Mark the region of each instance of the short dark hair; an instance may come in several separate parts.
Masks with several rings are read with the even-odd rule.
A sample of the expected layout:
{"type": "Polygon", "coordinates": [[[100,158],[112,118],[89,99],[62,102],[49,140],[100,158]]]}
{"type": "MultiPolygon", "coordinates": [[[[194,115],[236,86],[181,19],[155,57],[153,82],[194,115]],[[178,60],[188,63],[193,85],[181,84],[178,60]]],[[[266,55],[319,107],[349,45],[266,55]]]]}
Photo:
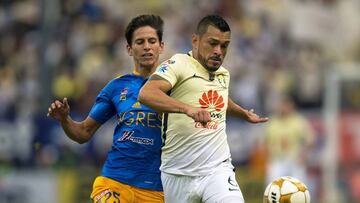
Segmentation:
{"type": "Polygon", "coordinates": [[[196,33],[197,34],[201,36],[202,35],[206,32],[209,25],[211,25],[215,27],[220,30],[220,31],[225,32],[231,31],[229,26],[227,22],[220,16],[216,15],[208,15],[201,19],[197,26],[196,33]]]}
{"type": "Polygon", "coordinates": [[[162,41],[163,31],[163,25],[164,23],[161,17],[156,15],[140,15],[134,18],[133,18],[127,26],[125,30],[125,35],[128,45],[130,45],[132,44],[132,40],[133,34],[134,33],[136,29],[141,28],[139,27],[149,26],[155,29],[160,42],[162,41]]]}

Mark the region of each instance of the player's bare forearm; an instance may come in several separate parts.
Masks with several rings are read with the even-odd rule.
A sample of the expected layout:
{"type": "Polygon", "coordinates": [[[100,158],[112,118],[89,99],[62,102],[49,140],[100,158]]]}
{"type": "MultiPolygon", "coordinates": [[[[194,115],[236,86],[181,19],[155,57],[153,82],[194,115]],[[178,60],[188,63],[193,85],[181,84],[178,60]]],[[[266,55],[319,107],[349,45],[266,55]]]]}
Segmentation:
{"type": "Polygon", "coordinates": [[[256,114],[253,109],[249,110],[247,110],[243,108],[239,105],[234,102],[233,102],[231,98],[228,99],[228,104],[227,113],[228,115],[241,118],[251,123],[258,123],[267,122],[269,118],[265,117],[261,117],[256,114]]]}
{"type": "Polygon", "coordinates": [[[247,112],[247,110],[243,108],[239,105],[238,105],[229,98],[228,101],[227,114],[231,116],[242,118],[246,120],[247,118],[246,110],[247,112]]]}
{"type": "Polygon", "coordinates": [[[93,135],[100,126],[100,124],[88,117],[88,118],[81,122],[79,122],[72,120],[69,115],[67,119],[60,122],[63,129],[67,136],[74,141],[75,141],[81,144],[86,142],[90,140],[93,135]]]}

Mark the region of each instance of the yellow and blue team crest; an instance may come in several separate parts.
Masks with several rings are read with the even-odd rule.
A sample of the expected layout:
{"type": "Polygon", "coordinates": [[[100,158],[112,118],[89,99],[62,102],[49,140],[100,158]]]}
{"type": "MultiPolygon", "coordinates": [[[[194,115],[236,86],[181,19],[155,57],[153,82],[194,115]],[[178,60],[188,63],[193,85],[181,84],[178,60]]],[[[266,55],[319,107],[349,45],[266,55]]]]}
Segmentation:
{"type": "Polygon", "coordinates": [[[126,86],[122,91],[120,95],[120,100],[126,100],[126,96],[128,92],[128,88],[126,86]]]}
{"type": "Polygon", "coordinates": [[[226,83],[225,76],[222,74],[221,74],[217,75],[217,77],[218,81],[223,88],[226,88],[226,83]]]}
{"type": "Polygon", "coordinates": [[[138,101],[132,105],[132,108],[141,108],[141,105],[139,101],[138,101]]]}

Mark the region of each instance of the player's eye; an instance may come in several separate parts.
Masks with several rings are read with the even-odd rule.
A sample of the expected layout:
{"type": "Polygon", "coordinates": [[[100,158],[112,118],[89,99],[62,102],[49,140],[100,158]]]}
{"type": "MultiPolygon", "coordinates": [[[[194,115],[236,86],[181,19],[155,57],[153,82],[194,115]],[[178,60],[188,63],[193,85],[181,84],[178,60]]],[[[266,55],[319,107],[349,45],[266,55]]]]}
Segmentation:
{"type": "Polygon", "coordinates": [[[219,44],[216,42],[212,41],[208,43],[212,46],[217,46],[219,44]]]}
{"type": "Polygon", "coordinates": [[[221,44],[221,48],[224,49],[226,49],[228,47],[228,43],[224,44],[221,44]]]}
{"type": "Polygon", "coordinates": [[[157,40],[156,38],[151,38],[147,41],[149,41],[149,43],[154,44],[158,41],[157,40]]]}
{"type": "Polygon", "coordinates": [[[135,39],[135,44],[140,45],[144,43],[144,40],[140,39],[136,40],[135,39]]]}

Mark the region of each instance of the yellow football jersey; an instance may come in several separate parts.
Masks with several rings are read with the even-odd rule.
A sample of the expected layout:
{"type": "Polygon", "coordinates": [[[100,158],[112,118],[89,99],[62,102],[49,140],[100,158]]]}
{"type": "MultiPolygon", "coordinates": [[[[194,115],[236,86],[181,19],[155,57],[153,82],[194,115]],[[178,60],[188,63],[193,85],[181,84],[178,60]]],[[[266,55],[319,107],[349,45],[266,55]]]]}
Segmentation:
{"type": "Polygon", "coordinates": [[[172,86],[170,96],[175,99],[194,107],[205,108],[210,112],[212,120],[205,126],[200,123],[196,123],[193,119],[184,114],[172,113],[164,114],[163,119],[163,139],[164,144],[161,157],[162,161],[161,170],[168,173],[195,176],[208,174],[216,166],[225,160],[230,159],[230,152],[225,131],[226,110],[228,103],[228,90],[230,79],[229,72],[222,66],[215,72],[211,74],[196,60],[190,54],[177,54],[172,57],[160,65],[154,74],[158,75],[168,81],[172,86]]]}

